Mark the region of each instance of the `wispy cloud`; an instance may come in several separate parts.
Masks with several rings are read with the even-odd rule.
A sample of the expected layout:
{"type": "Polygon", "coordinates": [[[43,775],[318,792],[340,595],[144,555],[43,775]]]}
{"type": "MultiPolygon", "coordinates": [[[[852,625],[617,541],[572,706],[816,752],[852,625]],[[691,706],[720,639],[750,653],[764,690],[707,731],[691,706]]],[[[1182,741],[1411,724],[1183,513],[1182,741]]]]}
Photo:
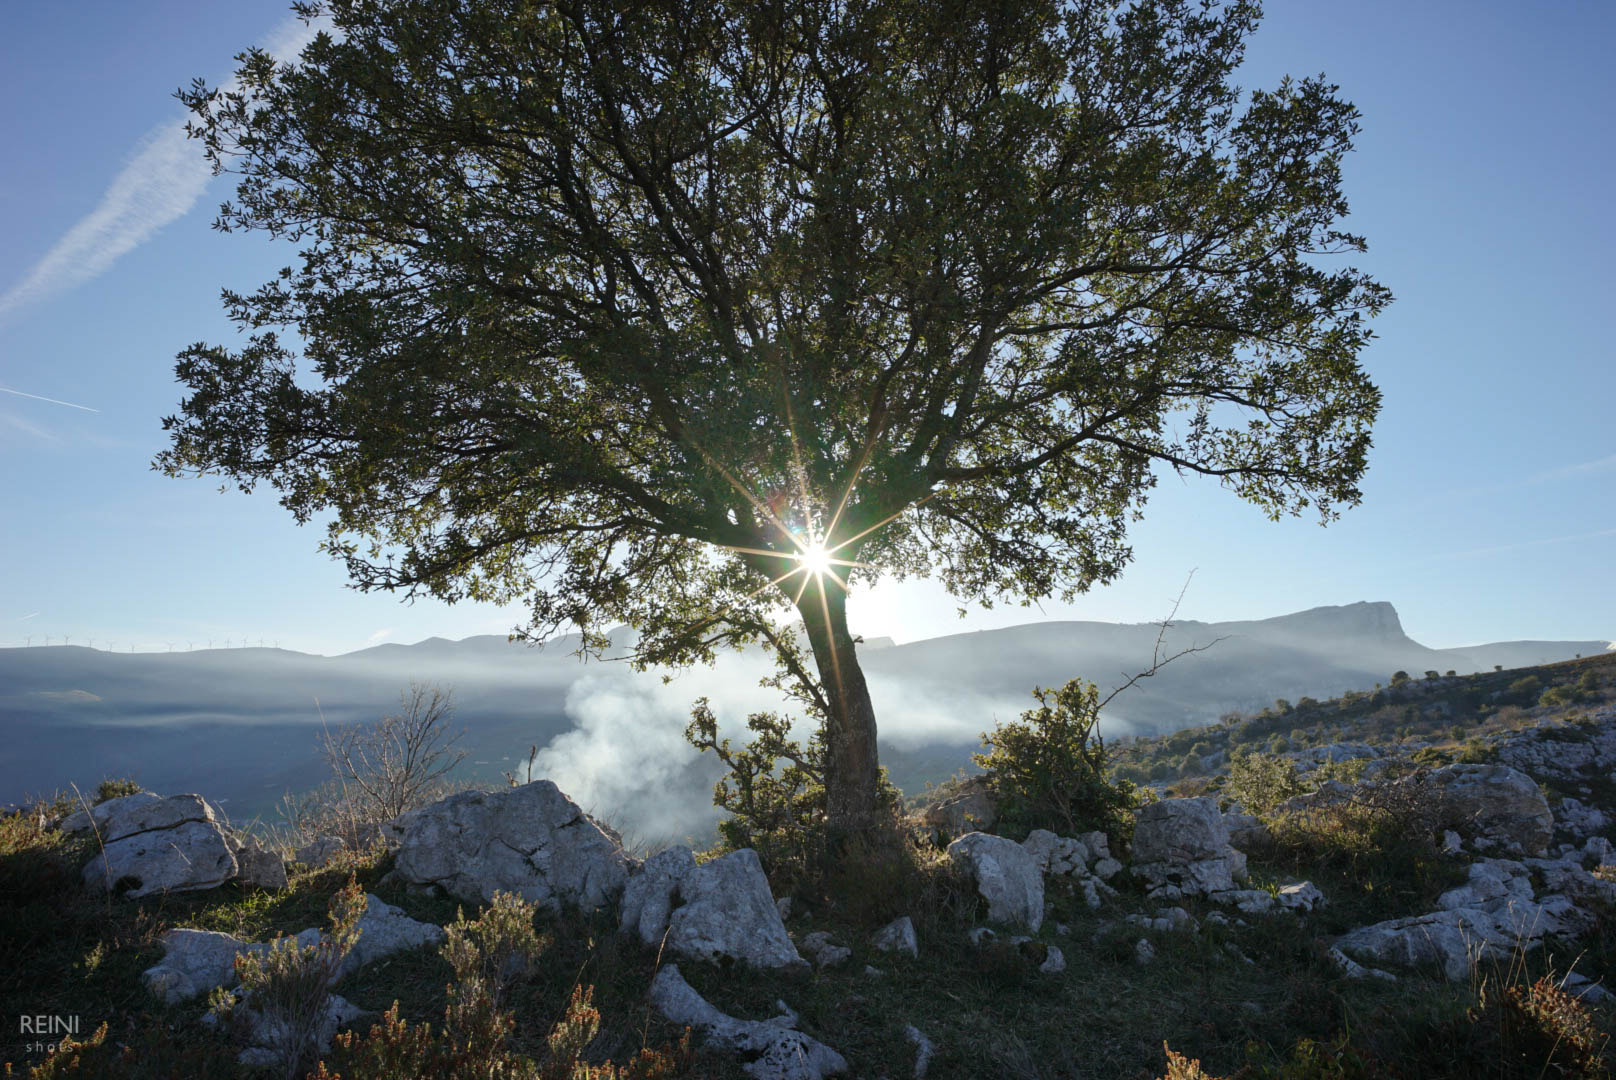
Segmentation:
{"type": "MultiPolygon", "coordinates": [[[[133,157],[108,187],[96,208],[67,231],[17,284],[0,296],[0,321],[27,306],[95,279],[111,267],[119,258],[189,211],[210,183],[211,172],[198,147],[187,140],[183,115],[154,126],[137,144],[133,157]]],[[[280,58],[296,56],[318,31],[293,17],[274,28],[263,48],[280,58]]],[[[225,87],[235,88],[234,78],[225,87]]]]}
{"type": "Polygon", "coordinates": [[[0,391],[18,396],[29,398],[92,412],[98,413],[101,411],[94,408],[39,395],[27,393],[4,387],[0,387],[0,391]]]}
{"type": "Polygon", "coordinates": [[[1530,477],[1528,482],[1541,483],[1598,473],[1616,471],[1616,453],[1602,458],[1543,471],[1530,477]]]}
{"type": "Polygon", "coordinates": [[[384,628],[376,631],[367,637],[367,644],[374,644],[390,636],[393,632],[393,628],[384,628]]]}
{"type": "Polygon", "coordinates": [[[1572,534],[1450,552],[1435,558],[1452,558],[1496,554],[1569,542],[1616,536],[1616,528],[1584,533],[1572,534]]]}
{"type": "Polygon", "coordinates": [[[21,617],[17,621],[25,621],[34,618],[41,613],[37,611],[21,617]]]}
{"type": "Polygon", "coordinates": [[[58,439],[53,433],[29,421],[8,412],[0,412],[0,420],[21,431],[35,438],[54,442],[58,439]]]}

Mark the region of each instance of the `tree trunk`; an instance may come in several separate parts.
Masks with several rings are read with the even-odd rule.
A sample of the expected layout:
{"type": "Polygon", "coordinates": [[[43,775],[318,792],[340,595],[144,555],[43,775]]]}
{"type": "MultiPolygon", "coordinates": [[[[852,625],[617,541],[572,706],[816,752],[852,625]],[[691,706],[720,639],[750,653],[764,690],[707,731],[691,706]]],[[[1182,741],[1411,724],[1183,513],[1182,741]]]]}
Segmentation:
{"type": "Polygon", "coordinates": [[[832,837],[840,839],[864,833],[878,825],[878,758],[875,717],[870,697],[846,622],[845,589],[828,575],[823,582],[810,582],[798,607],[831,708],[827,726],[825,776],[828,826],[832,837]]]}

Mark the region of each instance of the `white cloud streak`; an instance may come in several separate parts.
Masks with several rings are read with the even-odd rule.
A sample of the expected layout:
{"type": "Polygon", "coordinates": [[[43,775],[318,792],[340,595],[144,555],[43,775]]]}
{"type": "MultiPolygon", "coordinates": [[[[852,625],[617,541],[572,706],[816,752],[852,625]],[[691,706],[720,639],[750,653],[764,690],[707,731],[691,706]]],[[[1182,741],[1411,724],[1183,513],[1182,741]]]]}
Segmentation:
{"type": "Polygon", "coordinates": [[[1616,471],[1616,453],[1603,458],[1556,468],[1541,472],[1530,478],[1532,483],[1538,483],[1570,478],[1605,472],[1616,471]]]}
{"type": "Polygon", "coordinates": [[[33,618],[39,615],[40,611],[37,611],[21,617],[16,621],[25,621],[33,618]]]}
{"type": "Polygon", "coordinates": [[[29,398],[92,412],[99,413],[98,409],[52,398],[23,392],[0,386],[0,391],[18,396],[29,398]]]}
{"type": "Polygon", "coordinates": [[[1616,536],[1616,529],[1607,529],[1598,531],[1531,540],[1514,543],[1470,549],[1450,553],[1436,558],[1453,558],[1470,556],[1495,554],[1562,543],[1616,536]]]}
{"type": "Polygon", "coordinates": [[[393,628],[384,628],[376,631],[366,638],[368,644],[373,644],[390,636],[393,632],[393,628]]]}
{"type": "MultiPolygon", "coordinates": [[[[118,259],[191,210],[211,181],[211,171],[199,147],[186,140],[184,116],[167,120],[150,130],[137,144],[133,157],[108,187],[96,208],[67,231],[17,284],[0,296],[0,322],[22,309],[86,283],[106,272],[118,259]]],[[[263,47],[278,58],[295,56],[315,37],[316,29],[293,17],[277,26],[263,47]]],[[[234,89],[237,84],[233,77],[223,88],[234,89]]]]}

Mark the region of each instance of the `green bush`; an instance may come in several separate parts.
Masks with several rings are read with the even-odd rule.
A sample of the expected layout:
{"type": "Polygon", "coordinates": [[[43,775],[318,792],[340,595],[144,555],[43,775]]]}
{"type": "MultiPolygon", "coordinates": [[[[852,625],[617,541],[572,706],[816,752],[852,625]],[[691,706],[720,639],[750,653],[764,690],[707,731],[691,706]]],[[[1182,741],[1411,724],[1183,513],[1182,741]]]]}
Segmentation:
{"type": "MultiPolygon", "coordinates": [[[[757,736],[738,751],[717,735],[717,721],[704,696],[694,704],[685,738],[703,752],[712,751],[728,768],[728,774],[715,784],[713,803],[731,815],[717,824],[724,849],[753,848],[773,882],[815,875],[825,864],[829,848],[824,781],[825,753],[822,730],[815,730],[805,747],[790,739],[790,719],[772,712],[750,714],[746,725],[757,736]]],[[[883,767],[879,776],[882,809],[896,814],[903,795],[891,784],[883,767]]]]}
{"type": "Polygon", "coordinates": [[[280,1074],[289,1080],[303,1075],[316,1054],[330,996],[328,991],[343,961],[359,937],[358,922],[366,907],[365,896],[357,881],[350,879],[348,885],[333,895],[329,905],[330,932],[316,944],[300,947],[294,937],[279,936],[267,952],[237,954],[235,969],[245,994],[242,1000],[226,992],[218,992],[214,1000],[215,1011],[241,1021],[240,1009],[260,1013],[268,1022],[258,1029],[275,1033],[276,1045],[270,1047],[279,1060],[280,1074]]]}
{"type": "Polygon", "coordinates": [[[1309,790],[1299,776],[1295,763],[1288,759],[1257,753],[1238,751],[1231,758],[1229,774],[1224,783],[1224,792],[1239,803],[1248,814],[1265,814],[1285,800],[1309,790]]]}
{"type": "Polygon", "coordinates": [[[101,781],[96,790],[93,804],[98,805],[112,799],[139,793],[142,789],[136,781],[126,778],[108,778],[101,781]]]}
{"type": "Polygon", "coordinates": [[[1542,687],[1541,679],[1536,676],[1525,676],[1511,683],[1507,690],[1507,696],[1521,703],[1528,703],[1536,700],[1542,687]]]}
{"type": "Polygon", "coordinates": [[[973,754],[974,763],[986,770],[999,798],[1000,832],[1017,840],[1038,827],[1066,835],[1098,829],[1117,839],[1127,836],[1131,828],[1131,810],[1140,803],[1134,784],[1111,774],[1105,745],[1097,730],[1099,703],[1097,687],[1085,680],[1073,679],[1057,690],[1036,689],[1032,692],[1041,705],[1022,714],[1019,721],[999,725],[993,732],[980,735],[987,753],[973,754]]]}

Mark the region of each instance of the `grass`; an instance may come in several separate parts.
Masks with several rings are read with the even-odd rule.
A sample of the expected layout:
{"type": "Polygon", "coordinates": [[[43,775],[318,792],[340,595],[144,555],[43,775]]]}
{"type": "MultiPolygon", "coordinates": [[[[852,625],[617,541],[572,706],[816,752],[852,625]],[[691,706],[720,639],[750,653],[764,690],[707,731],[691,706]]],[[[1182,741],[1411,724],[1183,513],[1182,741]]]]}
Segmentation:
{"type": "MultiPolygon", "coordinates": [[[[1380,1070],[1362,1075],[1425,1078],[1534,1075],[1498,1063],[1531,1043],[1517,1032],[1532,981],[1574,966],[1616,986],[1616,916],[1600,911],[1595,932],[1575,944],[1549,940],[1544,947],[1470,985],[1447,984],[1436,972],[1404,972],[1396,983],[1344,980],[1327,957],[1335,933],[1378,920],[1429,911],[1441,892],[1464,879],[1464,864],[1415,841],[1417,832],[1391,812],[1318,818],[1320,824],[1276,829],[1272,848],[1248,852],[1254,887],[1276,887],[1285,880],[1312,879],[1330,903],[1304,920],[1290,915],[1237,916],[1223,926],[1206,918],[1219,907],[1191,899],[1182,903],[1202,928],[1197,933],[1142,931],[1120,920],[1129,911],[1154,912],[1141,888],[1118,878],[1121,895],[1096,913],[1061,879],[1050,879],[1046,923],[1027,948],[1008,944],[1009,927],[991,944],[971,945],[964,932],[984,922],[983,904],[938,851],[906,845],[897,858],[853,851],[813,875],[776,871],[776,890],[791,891],[798,910],[787,926],[797,937],[822,929],[853,955],[838,968],[795,975],[681,963],[682,974],[716,1008],[749,1020],[777,1015],[781,999],[799,1014],[799,1029],[838,1050],[852,1064],[851,1076],[912,1076],[916,1051],[904,1029],[916,1026],[933,1042],[929,1076],[1153,1080],[1168,1071],[1163,1045],[1201,1063],[1205,1076],[1286,1077],[1288,1080],[1359,1074],[1325,1070],[1350,1053],[1380,1070]],[[916,922],[918,958],[879,952],[869,943],[872,933],[900,914],[916,922]],[[1057,975],[1037,971],[1049,947],[1060,948],[1067,968],[1057,975]],[[1147,966],[1135,960],[1140,938],[1150,940],[1157,958],[1147,966]]],[[[445,925],[479,907],[381,884],[392,859],[383,849],[341,855],[330,867],[293,869],[288,889],[275,894],[231,885],[197,894],[92,899],[80,887],[80,871],[96,843],[53,831],[31,812],[0,817],[0,1012],[79,1018],[81,1035],[109,1025],[105,1044],[85,1051],[80,1075],[136,1078],[231,1078],[242,1073],[227,1035],[201,1025],[205,1001],[165,1007],[142,988],[139,974],[162,957],[161,934],[175,926],[221,930],[253,941],[325,924],[329,898],[351,878],[412,916],[445,925]]],[[[659,1017],[646,1001],[646,990],[665,957],[617,934],[612,912],[569,912],[539,919],[538,959],[504,1002],[515,1021],[508,1047],[540,1062],[578,987],[591,987],[600,1029],[582,1053],[586,1062],[625,1061],[642,1049],[674,1044],[683,1032],[659,1017]]],[[[1561,736],[1587,738],[1571,718],[1590,708],[1584,703],[1560,711],[1517,706],[1485,710],[1492,681],[1504,689],[1521,671],[1400,688],[1413,697],[1376,703],[1374,694],[1193,733],[1182,752],[1128,745],[1136,762],[1155,754],[1180,754],[1199,741],[1263,738],[1267,726],[1325,741],[1355,738],[1354,716],[1376,737],[1402,739],[1409,707],[1421,711],[1435,699],[1450,703],[1440,716],[1416,720],[1414,736],[1454,747],[1528,723],[1565,722],[1561,736]]],[[[399,953],[359,971],[334,988],[377,1016],[396,1003],[409,1024],[442,1025],[454,974],[438,949],[399,953]]],[[[1595,669],[1603,687],[1616,685],[1616,660],[1600,658],[1534,669],[1546,690],[1595,669]]],[[[744,1063],[730,1054],[700,1051],[674,1075],[740,1080],[744,1063]]],[[[7,1032],[0,1050],[22,1076],[42,1056],[7,1032]]],[[[1616,783],[1607,777],[1582,777],[1594,796],[1566,790],[1597,805],[1616,807],[1616,783]]],[[[1612,1014],[1598,1007],[1586,1014],[1597,1032],[1610,1031],[1612,1014]]],[[[1190,779],[1216,795],[1217,777],[1190,779]]]]}
{"type": "MultiPolygon", "coordinates": [[[[720,1009],[744,1018],[770,1018],[781,998],[800,1014],[799,1027],[856,1063],[854,1075],[911,1076],[915,1051],[903,1032],[912,1023],[936,1044],[931,1077],[1152,1078],[1164,1071],[1163,1041],[1220,1077],[1246,1066],[1278,1067],[1301,1038],[1327,1042],[1345,1033],[1386,1060],[1421,1059],[1431,1077],[1449,1075],[1431,1064],[1429,1046],[1450,1047],[1476,1003],[1475,990],[1416,973],[1394,984],[1342,980],[1325,956],[1325,937],[1336,921],[1321,915],[1306,923],[1287,915],[1243,917],[1244,926],[1207,923],[1211,905],[1186,902],[1202,932],[1142,932],[1117,920],[1121,911],[1147,906],[1136,889],[1097,913],[1056,880],[1049,890],[1052,912],[1034,944],[1061,948],[1068,968],[1055,976],[1036,971],[1043,951],[997,943],[973,947],[964,932],[981,921],[980,904],[937,853],[911,850],[907,858],[862,871],[851,861],[797,894],[806,913],[787,923],[796,935],[824,929],[854,954],[839,968],[795,976],[683,963],[685,979],[720,1009]],[[869,943],[873,932],[898,913],[915,918],[922,948],[918,959],[880,952],[869,943]],[[1139,937],[1152,941],[1157,960],[1141,967],[1133,957],[1139,937]]],[[[235,1077],[234,1045],[197,1023],[203,1002],[166,1009],[142,990],[138,973],[162,956],[158,938],[169,926],[200,926],[258,939],[323,923],[329,896],[350,877],[419,918],[450,923],[460,905],[378,885],[390,858],[376,852],[318,871],[298,871],[280,895],[234,889],[137,901],[76,899],[77,866],[90,855],[89,846],[13,816],[0,823],[0,889],[13,916],[0,927],[0,949],[22,960],[0,973],[5,1012],[80,1015],[86,1032],[106,1020],[110,1044],[125,1043],[131,1051],[99,1062],[107,1076],[235,1077]]],[[[596,1062],[675,1042],[681,1033],[653,1012],[644,998],[659,956],[616,934],[611,913],[572,913],[540,920],[540,955],[530,977],[509,991],[513,1051],[539,1059],[576,986],[593,986],[602,1027],[583,1055],[596,1062]]],[[[441,1024],[451,971],[435,948],[397,954],[346,979],[335,991],[377,1014],[396,1002],[404,1019],[441,1024]]],[[[728,1054],[701,1053],[683,1075],[739,1079],[743,1063],[728,1054]]],[[[1578,967],[1608,965],[1615,935],[1601,932],[1578,967]]],[[[1523,979],[1567,958],[1550,951],[1518,975],[1523,979]]],[[[6,1050],[19,1066],[38,1058],[6,1050]]]]}

